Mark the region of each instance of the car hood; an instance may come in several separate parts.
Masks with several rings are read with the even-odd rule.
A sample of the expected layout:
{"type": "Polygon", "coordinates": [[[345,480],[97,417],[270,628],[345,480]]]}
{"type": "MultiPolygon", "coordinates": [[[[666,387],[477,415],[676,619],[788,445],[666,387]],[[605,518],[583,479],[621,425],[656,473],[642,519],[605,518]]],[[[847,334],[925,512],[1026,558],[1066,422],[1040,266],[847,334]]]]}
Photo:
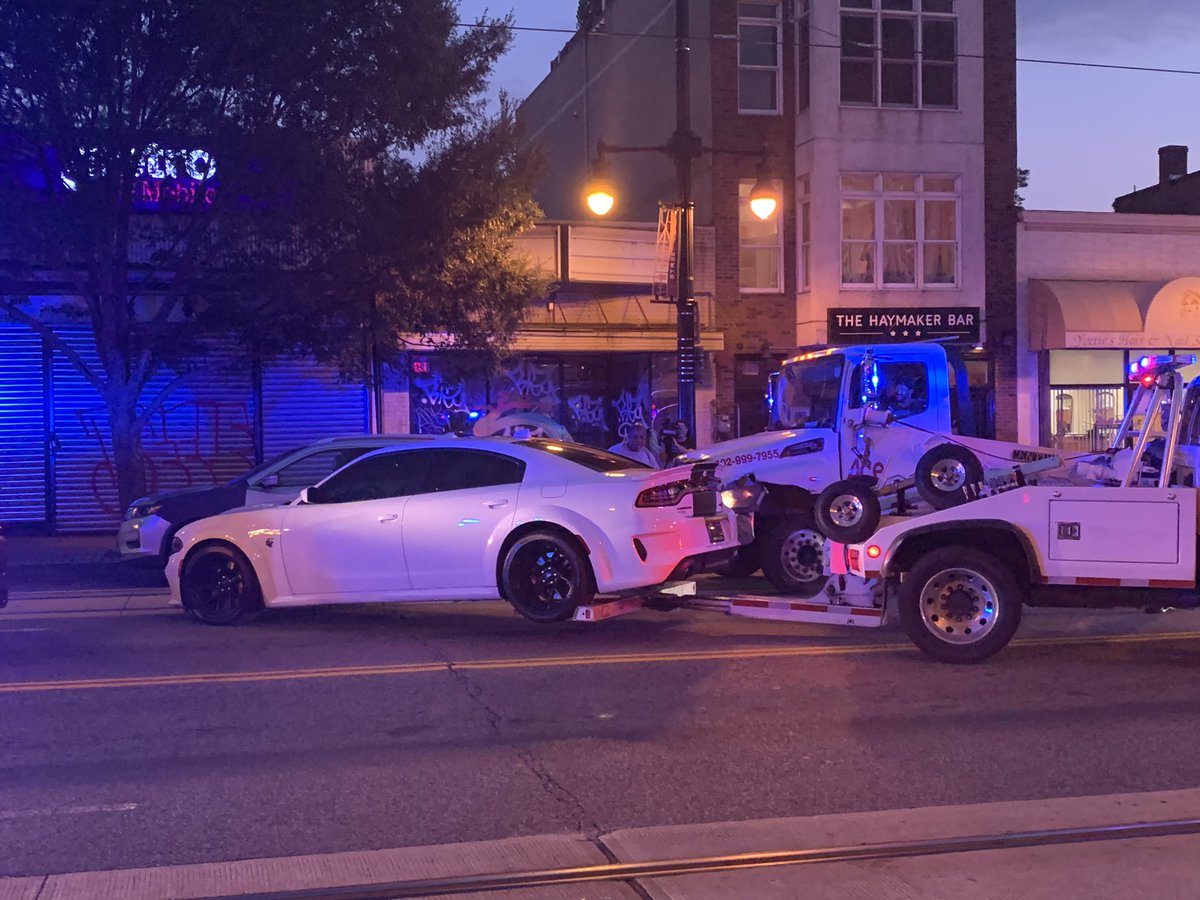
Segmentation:
{"type": "Polygon", "coordinates": [[[803,432],[795,430],[768,431],[720,442],[698,450],[689,450],[681,459],[687,463],[704,462],[760,450],[770,447],[782,448],[792,443],[814,436],[812,432],[803,432]]]}
{"type": "Polygon", "coordinates": [[[217,514],[245,504],[247,486],[244,481],[238,480],[229,484],[187,489],[162,495],[158,515],[170,522],[187,522],[217,514]]]}

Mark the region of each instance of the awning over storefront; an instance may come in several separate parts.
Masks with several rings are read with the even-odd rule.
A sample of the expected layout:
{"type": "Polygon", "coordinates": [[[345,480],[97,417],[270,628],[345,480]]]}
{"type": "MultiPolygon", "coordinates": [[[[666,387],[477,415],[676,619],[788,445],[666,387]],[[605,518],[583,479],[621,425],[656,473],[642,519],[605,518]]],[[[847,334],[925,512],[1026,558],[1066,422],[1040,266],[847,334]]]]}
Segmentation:
{"type": "Polygon", "coordinates": [[[1156,349],[1200,347],[1200,277],[1186,277],[1168,281],[1106,281],[1030,280],[1030,350],[1103,348],[1156,349]]]}
{"type": "MultiPolygon", "coordinates": [[[[649,328],[598,328],[542,329],[525,327],[514,336],[513,347],[517,351],[531,352],[676,352],[677,338],[675,329],[649,328]]],[[[724,349],[724,334],[718,331],[702,331],[697,345],[701,350],[719,351],[724,349]]]]}

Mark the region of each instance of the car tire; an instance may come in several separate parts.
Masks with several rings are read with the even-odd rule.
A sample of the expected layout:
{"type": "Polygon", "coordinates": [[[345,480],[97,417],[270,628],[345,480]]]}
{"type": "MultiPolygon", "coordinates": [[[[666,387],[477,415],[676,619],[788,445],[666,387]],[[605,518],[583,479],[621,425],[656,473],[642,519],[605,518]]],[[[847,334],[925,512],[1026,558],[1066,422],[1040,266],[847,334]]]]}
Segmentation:
{"type": "Polygon", "coordinates": [[[752,577],[760,568],[759,550],[757,542],[740,547],[731,561],[714,570],[715,574],[721,577],[736,579],[752,577]]]}
{"type": "Polygon", "coordinates": [[[210,544],[201,546],[185,559],[180,578],[180,590],[183,606],[192,615],[206,624],[223,626],[249,622],[264,608],[261,589],[252,565],[240,551],[228,544],[210,544]]]}
{"type": "Polygon", "coordinates": [[[819,594],[827,582],[825,559],[826,548],[825,536],[818,531],[811,512],[784,516],[756,542],[764,575],[779,590],[791,596],[807,599],[819,594]]]}
{"type": "Polygon", "coordinates": [[[936,510],[948,509],[965,503],[967,499],[964,488],[982,481],[984,477],[983,467],[975,455],[967,448],[951,443],[944,443],[929,449],[918,461],[914,476],[916,487],[920,496],[936,510]]]}
{"type": "Polygon", "coordinates": [[[873,488],[861,479],[845,479],[830,484],[818,496],[813,510],[817,529],[831,540],[845,544],[857,543],[865,540],[877,530],[882,515],[880,502],[873,488]]]}
{"type": "Polygon", "coordinates": [[[938,549],[919,559],[906,573],[899,587],[898,606],[901,623],[907,635],[920,650],[937,660],[949,663],[978,663],[992,656],[1008,644],[1019,627],[1025,596],[1018,579],[1006,565],[990,554],[968,547],[956,546],[938,549]]]}
{"type": "Polygon", "coordinates": [[[593,572],[586,555],[574,539],[556,531],[540,530],[521,535],[508,549],[502,563],[500,581],[501,593],[522,616],[539,623],[556,623],[572,618],[577,608],[592,603],[596,590],[593,572]]]}

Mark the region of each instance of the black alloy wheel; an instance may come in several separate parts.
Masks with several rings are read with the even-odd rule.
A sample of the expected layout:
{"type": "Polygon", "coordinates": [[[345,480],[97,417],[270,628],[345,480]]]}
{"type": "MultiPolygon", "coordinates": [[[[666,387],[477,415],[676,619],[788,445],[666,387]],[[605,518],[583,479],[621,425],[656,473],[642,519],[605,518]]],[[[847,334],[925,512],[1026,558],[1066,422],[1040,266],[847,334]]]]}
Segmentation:
{"type": "Polygon", "coordinates": [[[197,550],[185,560],[181,581],[181,596],[184,607],[195,617],[209,625],[229,625],[250,620],[262,609],[262,594],[257,578],[251,565],[239,551],[228,545],[210,545],[197,550]]]}
{"type": "Polygon", "coordinates": [[[570,619],[578,607],[589,604],[595,596],[593,573],[584,554],[573,540],[554,532],[538,531],[523,536],[514,542],[505,556],[501,578],[502,594],[520,614],[535,622],[552,623],[570,619]]]}

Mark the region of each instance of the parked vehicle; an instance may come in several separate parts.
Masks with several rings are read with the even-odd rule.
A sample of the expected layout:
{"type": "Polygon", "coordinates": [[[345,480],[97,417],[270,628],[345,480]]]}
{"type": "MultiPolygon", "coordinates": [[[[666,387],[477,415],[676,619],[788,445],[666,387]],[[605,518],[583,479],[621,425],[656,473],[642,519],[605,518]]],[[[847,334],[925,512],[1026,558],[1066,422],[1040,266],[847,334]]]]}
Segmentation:
{"type": "Polygon", "coordinates": [[[234,624],[264,607],[391,601],[506,599],[522,614],[538,623],[566,620],[596,595],[642,588],[689,576],[726,561],[753,536],[750,518],[731,509],[736,499],[719,494],[710,465],[653,470],[606,451],[542,439],[444,437],[374,451],[342,468],[286,506],[235,510],[187,525],[175,536],[167,573],[174,601],[208,624],[234,624]]]}
{"type": "Polygon", "coordinates": [[[129,506],[118,529],[117,543],[122,559],[149,559],[165,566],[175,533],[182,527],[201,518],[246,505],[268,504],[281,505],[293,501],[303,488],[311,486],[354,459],[374,449],[422,439],[414,436],[394,435],[359,435],[322,439],[303,447],[273,457],[226,484],[191,488],[142,497],[129,506]]]}

